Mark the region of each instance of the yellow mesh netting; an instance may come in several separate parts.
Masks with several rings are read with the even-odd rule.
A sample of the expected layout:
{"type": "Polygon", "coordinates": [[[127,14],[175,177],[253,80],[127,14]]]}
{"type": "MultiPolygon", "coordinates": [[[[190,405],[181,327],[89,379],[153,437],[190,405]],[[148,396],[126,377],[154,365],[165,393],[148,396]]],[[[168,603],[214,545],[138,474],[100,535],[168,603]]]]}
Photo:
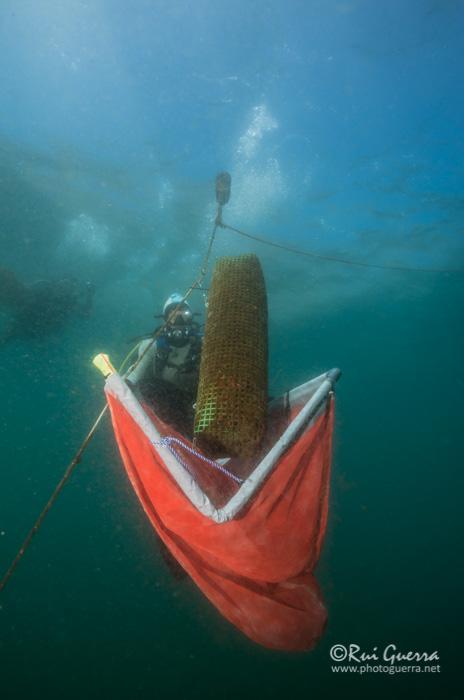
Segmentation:
{"type": "Polygon", "coordinates": [[[208,298],[208,308],[200,371],[200,379],[196,405],[195,426],[195,436],[200,447],[217,456],[221,455],[250,457],[255,453],[263,438],[266,424],[267,386],[267,300],[263,274],[258,258],[254,255],[222,258],[218,261],[214,270],[208,298]]]}

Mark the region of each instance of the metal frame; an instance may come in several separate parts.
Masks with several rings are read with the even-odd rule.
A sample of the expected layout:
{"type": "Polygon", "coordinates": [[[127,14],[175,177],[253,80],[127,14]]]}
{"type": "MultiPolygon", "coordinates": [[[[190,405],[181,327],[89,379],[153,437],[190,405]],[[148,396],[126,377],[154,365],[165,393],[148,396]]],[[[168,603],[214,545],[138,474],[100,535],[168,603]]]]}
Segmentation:
{"type": "MultiPolygon", "coordinates": [[[[154,447],[162,459],[165,466],[184,494],[201,513],[218,524],[230,521],[241,511],[275,467],[279,459],[303,431],[308,429],[325,409],[327,399],[341,373],[339,369],[333,369],[291,390],[288,397],[291,404],[306,398],[306,402],[295,418],[288,426],[280,438],[247,478],[225,506],[217,509],[192,476],[167,447],[160,444],[154,447]]],[[[160,443],[162,437],[130,388],[119,374],[115,373],[106,379],[105,392],[118,399],[151,443],[160,443]]]]}

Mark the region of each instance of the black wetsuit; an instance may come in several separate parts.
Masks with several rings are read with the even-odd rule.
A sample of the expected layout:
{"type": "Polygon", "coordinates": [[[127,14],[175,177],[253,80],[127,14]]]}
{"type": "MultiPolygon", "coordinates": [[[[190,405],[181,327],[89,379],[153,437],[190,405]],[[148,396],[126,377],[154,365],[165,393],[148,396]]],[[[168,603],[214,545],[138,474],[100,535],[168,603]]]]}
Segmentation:
{"type": "Polygon", "coordinates": [[[166,338],[161,337],[156,341],[155,358],[151,376],[145,377],[140,383],[140,389],[144,397],[153,407],[158,416],[165,422],[172,425],[181,433],[190,440],[193,436],[194,414],[194,406],[198,385],[201,349],[201,339],[199,335],[193,335],[182,348],[171,346],[166,338]]]}

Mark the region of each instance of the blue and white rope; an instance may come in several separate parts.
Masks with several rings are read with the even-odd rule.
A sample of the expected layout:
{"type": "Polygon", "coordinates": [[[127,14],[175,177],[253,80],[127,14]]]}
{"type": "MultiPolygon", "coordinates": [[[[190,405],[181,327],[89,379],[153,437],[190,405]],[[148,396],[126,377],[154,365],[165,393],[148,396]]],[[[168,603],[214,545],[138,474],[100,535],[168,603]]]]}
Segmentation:
{"type": "Polygon", "coordinates": [[[206,457],[196,450],[178,438],[171,436],[164,437],[161,437],[161,441],[154,441],[151,443],[155,446],[159,446],[166,447],[171,452],[187,471],[191,472],[189,465],[185,462],[183,458],[173,446],[174,443],[180,446],[185,450],[196,457],[224,474],[237,483],[242,484],[244,480],[234,474],[225,467],[217,462],[206,457]]]}

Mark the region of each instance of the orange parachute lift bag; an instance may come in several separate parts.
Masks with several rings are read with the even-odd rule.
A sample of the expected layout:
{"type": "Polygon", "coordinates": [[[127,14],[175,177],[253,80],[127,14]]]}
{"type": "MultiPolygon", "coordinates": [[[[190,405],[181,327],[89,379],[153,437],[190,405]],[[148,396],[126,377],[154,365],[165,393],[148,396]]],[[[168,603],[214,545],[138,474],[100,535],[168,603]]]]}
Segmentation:
{"type": "Polygon", "coordinates": [[[323,632],[327,614],[313,570],[318,560],[327,521],[334,405],[333,387],[340,370],[332,370],[290,391],[269,404],[266,436],[260,456],[251,463],[235,458],[228,461],[207,459],[190,443],[161,421],[146,404],[140,402],[123,378],[114,371],[107,377],[105,388],[116,438],[129,479],[154,529],[176,559],[220,613],[251,639],[265,647],[282,650],[311,650],[323,632]]]}

